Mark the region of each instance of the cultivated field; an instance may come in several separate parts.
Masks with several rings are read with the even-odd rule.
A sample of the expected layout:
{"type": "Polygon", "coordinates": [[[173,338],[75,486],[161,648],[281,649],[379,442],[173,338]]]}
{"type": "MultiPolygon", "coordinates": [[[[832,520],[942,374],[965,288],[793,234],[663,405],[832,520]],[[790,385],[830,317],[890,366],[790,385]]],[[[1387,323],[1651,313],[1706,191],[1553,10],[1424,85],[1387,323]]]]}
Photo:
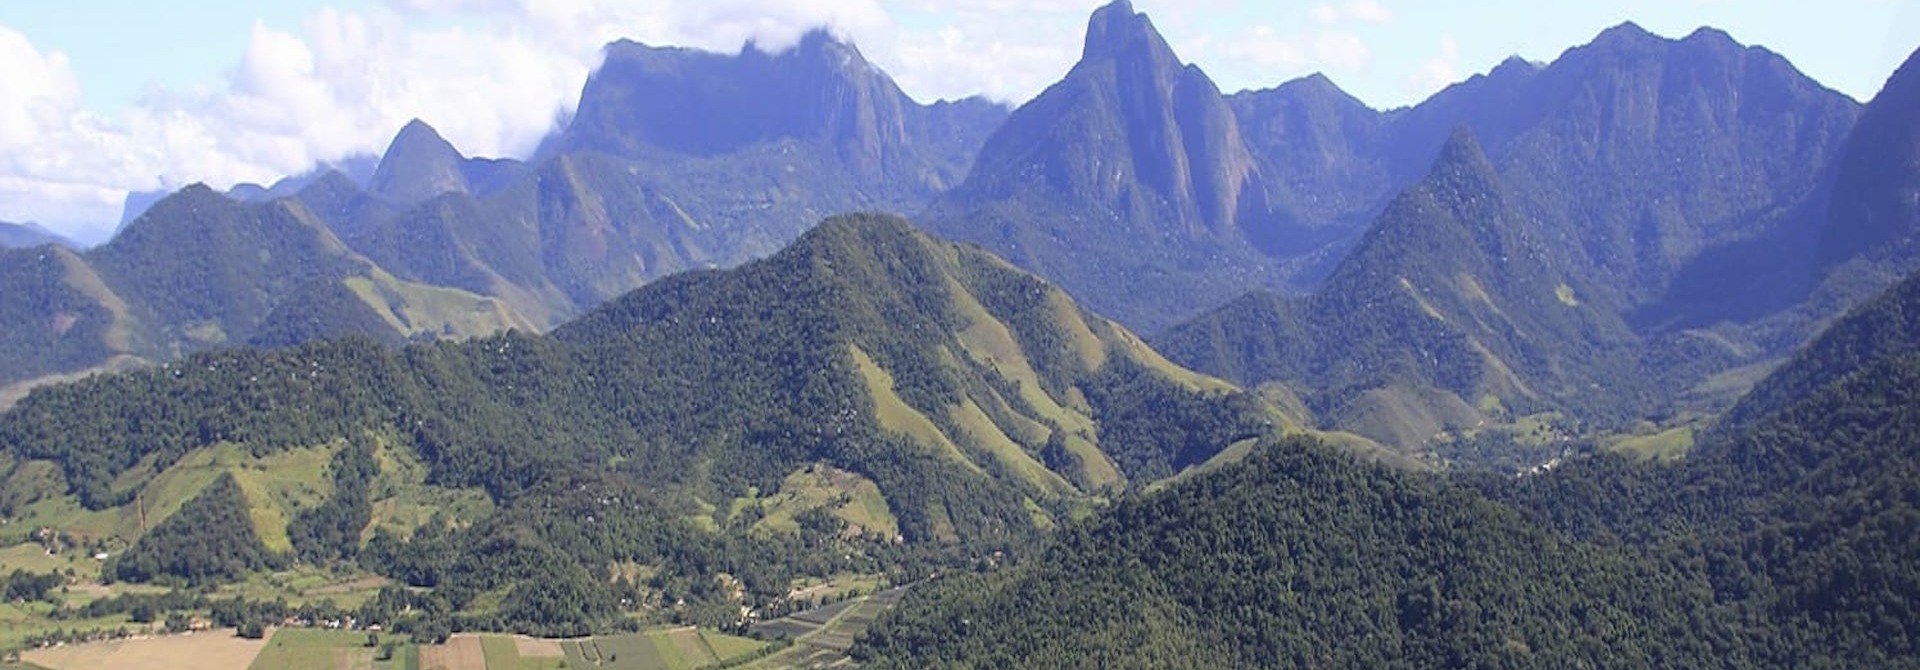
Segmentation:
{"type": "Polygon", "coordinates": [[[420,647],[420,665],[422,670],[489,670],[484,646],[479,636],[462,635],[451,638],[443,645],[424,645],[420,647]]]}
{"type": "Polygon", "coordinates": [[[691,670],[732,660],[759,650],[765,644],[757,641],[689,627],[619,636],[599,637],[561,643],[569,667],[575,670],[599,669],[616,670],[691,670]]]}
{"type": "Polygon", "coordinates": [[[740,667],[760,670],[775,670],[850,667],[852,662],[846,653],[858,636],[862,634],[884,613],[896,605],[905,595],[906,587],[896,587],[862,598],[842,602],[757,625],[755,631],[765,636],[789,638],[793,643],[788,648],[740,667]]]}
{"type": "Polygon", "coordinates": [[[368,635],[364,632],[287,628],[276,630],[251,666],[251,670],[384,670],[397,667],[393,662],[374,663],[375,648],[365,646],[368,635]]]}
{"type": "MultiPolygon", "coordinates": [[[[202,631],[189,635],[173,635],[72,645],[26,652],[22,659],[29,664],[50,670],[172,670],[180,668],[193,668],[197,670],[247,670],[261,654],[266,642],[237,637],[232,629],[202,631]]],[[[273,667],[316,667],[312,666],[268,666],[273,667]]]]}

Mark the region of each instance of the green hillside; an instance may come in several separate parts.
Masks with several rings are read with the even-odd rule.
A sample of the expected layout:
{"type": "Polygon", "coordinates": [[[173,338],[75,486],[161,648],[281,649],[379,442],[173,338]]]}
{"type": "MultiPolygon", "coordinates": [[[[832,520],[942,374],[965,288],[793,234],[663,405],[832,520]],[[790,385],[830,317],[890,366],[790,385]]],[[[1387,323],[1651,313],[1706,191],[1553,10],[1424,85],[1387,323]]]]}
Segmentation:
{"type": "MultiPolygon", "coordinates": [[[[411,337],[464,337],[534,326],[506,302],[451,286],[434,286],[394,277],[342,243],[315,211],[296,198],[254,204],[235,200],[196,185],[162,200],[108,244],[80,253],[57,247],[4,251],[0,263],[0,349],[7,353],[0,365],[0,383],[20,387],[140,361],[162,362],[199,349],[254,344],[272,347],[345,334],[363,334],[394,342],[411,337]]],[[[337,189],[337,180],[322,180],[315,189],[337,189]]]]}
{"type": "Polygon", "coordinates": [[[728,611],[712,580],[720,572],[744,580],[750,603],[775,603],[793,576],[923,570],[988,549],[1021,545],[1101,499],[1205,463],[1229,445],[1285,427],[1262,402],[1220,381],[1173,367],[1125,330],[1078,308],[1058,289],[974,248],[936,241],[895,217],[861,216],[829,219],[779,255],[732,270],[677,274],[612,302],[544,338],[518,333],[394,350],[362,337],[265,351],[233,350],[194,355],[174,364],[41,389],[0,418],[0,452],[53,486],[21,507],[91,520],[89,535],[139,543],[117,520],[148,509],[176,468],[218,448],[269,460],[293,453],[334,453],[323,478],[313,460],[304,494],[258,484],[248,492],[250,528],[282,562],[297,554],[317,562],[353,556],[380,573],[445,594],[473,624],[560,633],[611,626],[617,591],[608,586],[619,565],[645,567],[648,591],[728,611]],[[433,517],[423,524],[400,508],[468,489],[484,490],[499,511],[480,520],[433,517]],[[343,443],[399,445],[365,460],[313,448],[343,443]],[[559,572],[535,574],[536,565],[571,566],[559,572]],[[583,598],[587,609],[552,609],[583,598]],[[416,458],[425,474],[406,475],[416,458]]]}
{"type": "Polygon", "coordinates": [[[146,337],[147,333],[133,309],[81,255],[62,248],[44,247],[36,249],[0,250],[0,322],[7,325],[0,329],[0,383],[10,384],[39,377],[88,369],[103,364],[116,355],[148,353],[155,345],[146,337]]]}

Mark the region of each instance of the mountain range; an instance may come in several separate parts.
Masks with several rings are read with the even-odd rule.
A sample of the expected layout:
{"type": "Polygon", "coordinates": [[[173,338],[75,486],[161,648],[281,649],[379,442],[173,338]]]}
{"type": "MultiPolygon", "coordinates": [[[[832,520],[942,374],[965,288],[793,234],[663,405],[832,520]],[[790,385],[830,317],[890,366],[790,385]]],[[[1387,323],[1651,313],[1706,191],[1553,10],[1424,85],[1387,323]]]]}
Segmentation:
{"type": "Polygon", "coordinates": [[[1292,290],[1316,286],[1359,239],[1396,193],[1415,182],[1456,126],[1471,127],[1526,215],[1629,308],[1669,302],[1674,279],[1703,256],[1778,228],[1812,226],[1798,206],[1815,192],[1859,113],[1858,104],[1804,76],[1776,53],[1735,43],[1726,33],[1705,29],[1675,41],[1625,23],[1543,65],[1512,59],[1407,109],[1373,111],[1318,75],[1270,89],[1223,96],[1199,68],[1182,64],[1144,15],[1119,1],[1095,12],[1081,60],[1061,81],[1021,108],[990,138],[967,181],[940,200],[927,223],[944,236],[974,241],[1057,280],[1095,307],[1153,333],[1250,289],[1292,290]]]}
{"type": "Polygon", "coordinates": [[[874,667],[1882,667],[1920,654],[1914,511],[1920,208],[1920,51],[1864,107],[1805,77],[1778,55],[1708,28],[1671,40],[1624,23],[1544,64],[1511,59],[1407,109],[1372,110],[1320,75],[1230,95],[1177,55],[1147,17],[1120,0],[1093,12],[1077,65],[1035,99],[1013,110],[979,99],[918,104],[850,44],[815,30],[790,49],[723,54],[613,42],[573,112],[527,161],[467,156],[423,120],[405,124],[385,150],[273,183],[128,197],[129,219],[110,242],[84,251],[1,224],[0,306],[0,540],[52,537],[97,555],[106,596],[42,607],[48,621],[100,623],[131,602],[195,615],[248,605],[270,571],[384,582],[354,614],[420,641],[457,629],[574,637],[655,623],[730,628],[789,610],[840,581],[919,585],[863,638],[835,645],[874,667]],[[1602,448],[1638,423],[1688,434],[1679,463],[1642,462],[1602,448]]]}
{"type": "Polygon", "coordinates": [[[1459,125],[1429,175],[1393,200],[1325,282],[1304,298],[1256,292],[1164,332],[1155,341],[1177,362],[1245,384],[1277,383],[1301,397],[1323,427],[1348,429],[1406,449],[1538,412],[1563,412],[1600,429],[1680,407],[1714,412],[1849,307],[1887,287],[1912,267],[1893,239],[1836,250],[1838,241],[1909,213],[1861,214],[1859,202],[1897,202],[1920,181],[1846,169],[1903,145],[1865,138],[1913,131],[1909,78],[1896,74],[1850,132],[1839,131],[1854,114],[1850,103],[1808,83],[1768,51],[1732,49],[1725,35],[1706,29],[1675,43],[1646,36],[1630,25],[1615,28],[1543,69],[1514,61],[1446,91],[1407,114],[1452,104],[1478,90],[1504,85],[1561,92],[1602,63],[1639,64],[1609,69],[1605,92],[1658,91],[1641,99],[1600,97],[1587,82],[1577,101],[1610,101],[1617,111],[1547,119],[1508,143],[1506,155],[1474,147],[1497,122],[1459,125]],[[1624,111],[1649,106],[1677,111],[1636,122],[1624,111]],[[1575,126],[1597,132],[1586,146],[1566,135],[1575,126]],[[1664,202],[1635,224],[1623,213],[1664,202]],[[1681,170],[1657,177],[1640,173],[1648,164],[1681,170]],[[1592,125],[1602,118],[1639,127],[1607,129],[1592,125]]]}
{"type": "Polygon", "coordinates": [[[342,327],[263,322],[269,315],[334,314],[375,338],[466,337],[514,328],[542,332],[615,296],[676,271],[736,264],[774,252],[828,213],[865,210],[909,211],[965,169],[974,147],[1006,111],[980,99],[919,105],[849,45],[815,31],[794,48],[777,54],[750,48],[735,56],[617,42],[583,91],[580,110],[531,163],[465,157],[423,121],[405,125],[375,165],[355,159],[263,187],[242,185],[221,196],[203,187],[189,187],[151,204],[129,198],[129,213],[139,211],[107,245],[65,259],[87,276],[9,267],[19,281],[0,292],[24,297],[0,322],[7,324],[9,364],[0,373],[14,396],[34,380],[83,372],[116,360],[161,361],[210,346],[247,343],[256,331],[271,332],[276,342],[338,332],[342,327]],[[688,143],[690,126],[712,127],[711,141],[688,143]],[[749,110],[715,126],[719,108],[749,110]],[[648,100],[679,100],[688,104],[649,105],[648,100]],[[86,322],[49,329],[45,323],[86,322]]]}
{"type": "Polygon", "coordinates": [[[1543,65],[1513,58],[1409,108],[1374,111],[1318,75],[1262,90],[1223,94],[1198,67],[1182,63],[1148,18],[1121,0],[1091,16],[1080,60],[1062,80],[1013,112],[979,99],[919,105],[848,43],[817,30],[778,54],[750,45],[734,56],[616,41],[584,88],[577,111],[527,162],[467,157],[421,120],[404,126],[378,161],[357,159],[225,195],[244,207],[211,202],[205,189],[186,189],[153,206],[102,249],[75,254],[85,273],[12,268],[22,298],[8,314],[4,401],[40,381],[232,343],[285,344],[356,331],[387,341],[550,329],[626,291],[681,270],[730,266],[772,253],[828,213],[861,210],[905,212],[940,237],[978,243],[1152,338],[1183,365],[1299,398],[1296,420],[1412,450],[1439,435],[1553,410],[1606,427],[1676,402],[1713,412],[1839,313],[1900,277],[1904,253],[1881,252],[1901,230],[1902,138],[1912,136],[1898,85],[1867,109],[1803,76],[1778,55],[1707,28],[1673,41],[1625,23],[1543,65]],[[1405,301],[1414,290],[1436,339],[1410,351],[1384,326],[1416,324],[1409,306],[1390,315],[1367,306],[1405,301]],[[180,235],[203,210],[233,221],[291,213],[300,225],[180,235]],[[1471,183],[1431,184],[1455,152],[1474,155],[1471,183]],[[1412,207],[1421,192],[1458,201],[1447,207],[1412,207]],[[296,268],[262,285],[267,267],[296,268]],[[1505,293],[1543,282],[1556,292],[1505,293]],[[1447,208],[1448,223],[1414,223],[1447,208]],[[1452,151],[1463,128],[1475,149],[1452,151]]]}

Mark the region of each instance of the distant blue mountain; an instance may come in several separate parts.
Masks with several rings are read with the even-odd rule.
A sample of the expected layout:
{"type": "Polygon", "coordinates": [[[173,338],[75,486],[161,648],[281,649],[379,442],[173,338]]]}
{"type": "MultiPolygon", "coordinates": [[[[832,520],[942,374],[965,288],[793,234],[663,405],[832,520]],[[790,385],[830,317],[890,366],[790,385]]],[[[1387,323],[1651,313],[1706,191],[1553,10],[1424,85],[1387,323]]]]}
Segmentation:
{"type": "Polygon", "coordinates": [[[26,248],[50,244],[56,244],[73,249],[80,248],[76,243],[36,224],[30,223],[19,224],[0,221],[0,248],[26,248]]]}

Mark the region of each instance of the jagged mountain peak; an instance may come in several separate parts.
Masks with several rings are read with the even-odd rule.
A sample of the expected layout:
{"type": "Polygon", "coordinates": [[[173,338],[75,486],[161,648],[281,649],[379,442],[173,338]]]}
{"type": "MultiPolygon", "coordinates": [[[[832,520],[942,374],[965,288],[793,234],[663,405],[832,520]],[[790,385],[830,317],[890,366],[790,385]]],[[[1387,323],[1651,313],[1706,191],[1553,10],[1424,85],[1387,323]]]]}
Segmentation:
{"type": "Polygon", "coordinates": [[[791,48],[775,55],[790,55],[797,58],[822,62],[835,66],[843,67],[856,64],[865,67],[869,64],[853,40],[840,38],[825,27],[815,27],[804,33],[799,41],[791,48]]]}
{"type": "Polygon", "coordinates": [[[1466,169],[1492,176],[1493,171],[1479,139],[1469,126],[1463,124],[1455,127],[1442,147],[1433,167],[1433,172],[1440,172],[1445,170],[1466,169]]]}
{"type": "Polygon", "coordinates": [[[382,157],[369,183],[369,191],[401,203],[415,203],[446,192],[470,192],[470,185],[461,168],[466,158],[426,122],[416,118],[405,124],[395,137],[382,157]]]}
{"type": "Polygon", "coordinates": [[[985,181],[1019,178],[1020,164],[1039,158],[1048,164],[1045,177],[1055,188],[1109,202],[1143,194],[1127,182],[1138,182],[1171,208],[1176,229],[1191,233],[1204,229],[1230,229],[1240,208],[1236,200],[1253,165],[1231,110],[1215,84],[1197,67],[1183,64],[1146,18],[1123,0],[1097,10],[1088,24],[1085,54],[1063,80],[1020,109],[987,142],[973,176],[985,181]]]}
{"type": "Polygon", "coordinates": [[[728,154],[766,143],[788,140],[824,144],[859,177],[874,181],[922,176],[913,149],[926,133],[925,109],[906,96],[890,77],[867,61],[855,46],[816,28],[790,48],[774,53],[750,43],[735,55],[677,48],[655,48],[623,40],[609,46],[603,63],[589,76],[574,118],[551,149],[598,152],[632,158],[652,156],[660,152],[705,157],[728,154]]]}
{"type": "Polygon", "coordinates": [[[1093,12],[1089,21],[1082,54],[1082,61],[1125,57],[1140,54],[1171,55],[1171,49],[1145,13],[1136,12],[1128,0],[1117,0],[1093,12]]]}
{"type": "Polygon", "coordinates": [[[1284,82],[1276,88],[1280,90],[1295,91],[1317,95],[1349,95],[1327,76],[1320,72],[1315,72],[1306,76],[1284,82]]]}
{"type": "Polygon", "coordinates": [[[1635,22],[1631,21],[1626,21],[1603,30],[1590,43],[1597,46],[1646,45],[1662,41],[1661,37],[1647,30],[1635,22]]]}
{"type": "Polygon", "coordinates": [[[1524,74],[1536,72],[1545,67],[1544,64],[1528,60],[1517,54],[1513,54],[1504,59],[1489,72],[1490,76],[1501,76],[1509,73],[1524,74]]]}
{"type": "Polygon", "coordinates": [[[1727,31],[1710,26],[1700,26],[1680,40],[1689,43],[1740,45],[1727,31]]]}
{"type": "Polygon", "coordinates": [[[395,149],[408,148],[432,149],[437,152],[446,152],[458,155],[457,149],[434,128],[422,119],[413,118],[402,127],[390,144],[385,155],[390,155],[395,149]]]}
{"type": "Polygon", "coordinates": [[[1085,55],[1063,78],[1017,110],[988,138],[963,185],[946,195],[925,222],[943,236],[980,243],[1020,265],[1050,277],[1098,311],[1116,316],[1133,326],[1151,330],[1168,324],[1141,319],[1115,294],[1168,296],[1193,293],[1196,283],[1219,282],[1243,291],[1259,279],[1251,232],[1272,216],[1265,182],[1228,100],[1201,69],[1183,64],[1146,18],[1122,2],[1099,9],[1087,23],[1085,55]],[[1134,285],[1114,280],[1120,275],[1155,278],[1134,285]]]}

